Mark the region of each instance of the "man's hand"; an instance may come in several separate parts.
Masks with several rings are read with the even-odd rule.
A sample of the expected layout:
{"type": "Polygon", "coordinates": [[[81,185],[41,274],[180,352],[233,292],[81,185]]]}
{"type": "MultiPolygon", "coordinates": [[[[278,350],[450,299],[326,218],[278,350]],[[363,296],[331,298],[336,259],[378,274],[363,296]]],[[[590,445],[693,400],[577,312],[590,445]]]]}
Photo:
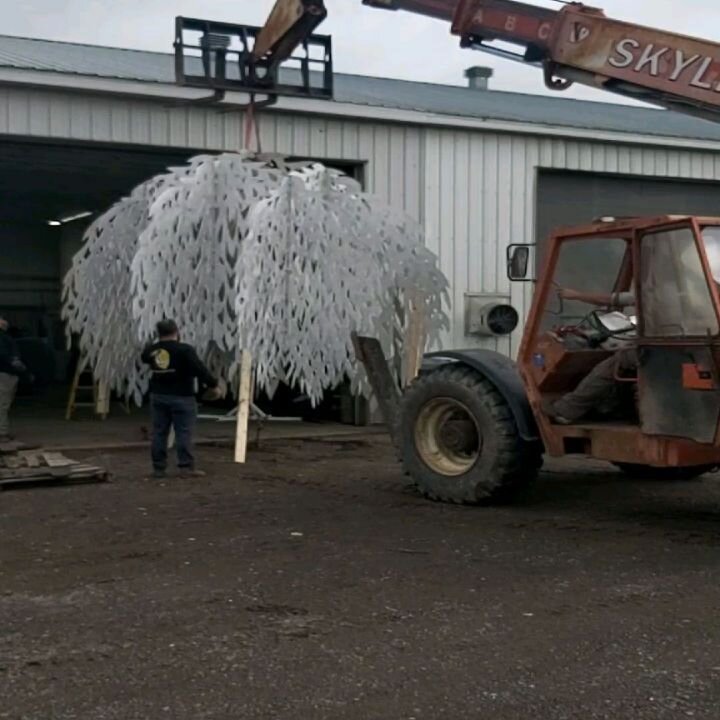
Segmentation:
{"type": "Polygon", "coordinates": [[[201,397],[203,401],[211,402],[224,399],[227,393],[227,383],[221,378],[215,386],[205,390],[201,397]]]}

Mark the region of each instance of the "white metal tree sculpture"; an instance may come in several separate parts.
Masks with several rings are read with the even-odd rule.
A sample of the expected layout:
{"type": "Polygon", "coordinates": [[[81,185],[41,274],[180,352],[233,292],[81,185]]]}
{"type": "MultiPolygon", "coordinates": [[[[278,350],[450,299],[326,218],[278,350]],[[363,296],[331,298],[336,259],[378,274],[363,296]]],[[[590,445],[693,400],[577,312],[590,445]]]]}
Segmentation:
{"type": "Polygon", "coordinates": [[[137,359],[142,344],[152,337],[157,320],[174,316],[182,325],[184,338],[193,343],[220,374],[233,381],[238,348],[252,352],[259,384],[271,394],[280,380],[300,388],[315,403],[324,391],[347,377],[358,383],[360,377],[350,338],[352,330],[377,336],[388,351],[394,335],[404,332],[403,302],[406,307],[411,293],[424,299],[428,335],[432,341],[448,323],[442,304],[447,298],[447,281],[439,270],[435,256],[424,247],[422,229],[406,215],[363,193],[356,181],[316,164],[259,161],[244,153],[195,157],[188,165],[146,182],[91,225],[66,281],[64,314],[70,331],[79,335],[81,348],[89,357],[97,379],[140,402],[148,380],[137,359]]]}
{"type": "Polygon", "coordinates": [[[257,359],[257,382],[271,395],[278,380],[301,388],[314,403],[321,399],[323,391],[348,377],[357,383],[359,376],[350,335],[351,331],[377,336],[386,349],[390,349],[393,330],[400,321],[394,303],[395,294],[411,287],[429,298],[427,326],[435,336],[447,322],[441,303],[448,284],[430,252],[422,246],[422,231],[408,217],[380,209],[378,200],[367,199],[353,180],[318,165],[289,174],[279,189],[253,209],[250,219],[250,235],[237,268],[238,287],[237,302],[241,347],[251,348],[257,359]]]}

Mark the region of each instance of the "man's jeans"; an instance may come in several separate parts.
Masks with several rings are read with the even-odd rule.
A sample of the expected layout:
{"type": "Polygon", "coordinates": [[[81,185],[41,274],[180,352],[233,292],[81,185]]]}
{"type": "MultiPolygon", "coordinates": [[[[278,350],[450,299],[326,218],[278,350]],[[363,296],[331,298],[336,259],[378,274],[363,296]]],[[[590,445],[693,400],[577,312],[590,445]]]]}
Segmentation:
{"type": "Polygon", "coordinates": [[[14,399],[18,383],[18,377],[6,373],[0,372],[0,439],[9,435],[9,412],[14,399]]]}
{"type": "Polygon", "coordinates": [[[171,426],[174,427],[178,467],[184,469],[194,469],[193,442],[193,434],[197,413],[197,405],[194,397],[173,395],[151,394],[152,421],[153,425],[151,454],[154,470],[159,471],[165,471],[167,467],[168,453],[168,439],[171,426]]]}
{"type": "Polygon", "coordinates": [[[619,382],[616,378],[624,373],[630,373],[637,370],[638,364],[637,348],[618,349],[613,355],[602,361],[592,369],[590,373],[579,383],[575,390],[560,398],[554,405],[555,413],[565,419],[574,423],[585,417],[592,411],[612,406],[617,403],[619,382]]]}

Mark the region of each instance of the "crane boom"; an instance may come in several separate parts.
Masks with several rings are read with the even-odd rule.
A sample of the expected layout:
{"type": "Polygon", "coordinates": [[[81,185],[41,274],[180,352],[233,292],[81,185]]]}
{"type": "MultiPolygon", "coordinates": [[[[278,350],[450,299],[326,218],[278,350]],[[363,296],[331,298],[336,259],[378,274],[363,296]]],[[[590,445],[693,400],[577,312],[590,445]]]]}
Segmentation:
{"type": "Polygon", "coordinates": [[[607,18],[602,10],[573,2],[557,11],[511,0],[362,0],[368,5],[408,11],[448,19],[451,15],[452,33],[461,37],[461,45],[491,52],[544,68],[546,84],[552,89],[563,90],[576,82],[720,122],[720,44],[709,41],[607,18]],[[512,53],[497,47],[496,42],[508,43],[523,49],[523,53],[512,53]]]}
{"type": "MultiPolygon", "coordinates": [[[[462,45],[543,68],[546,85],[553,90],[565,90],[574,83],[580,83],[689,114],[720,122],[720,44],[701,39],[608,18],[602,10],[579,3],[569,3],[558,11],[514,0],[362,0],[363,4],[388,10],[402,10],[446,21],[451,24],[451,32],[460,37],[462,45]],[[507,50],[508,44],[521,50],[507,50]]],[[[323,0],[278,0],[261,38],[292,38],[289,42],[300,42],[298,32],[302,33],[301,12],[312,13],[312,28],[324,17],[323,0]]]]}

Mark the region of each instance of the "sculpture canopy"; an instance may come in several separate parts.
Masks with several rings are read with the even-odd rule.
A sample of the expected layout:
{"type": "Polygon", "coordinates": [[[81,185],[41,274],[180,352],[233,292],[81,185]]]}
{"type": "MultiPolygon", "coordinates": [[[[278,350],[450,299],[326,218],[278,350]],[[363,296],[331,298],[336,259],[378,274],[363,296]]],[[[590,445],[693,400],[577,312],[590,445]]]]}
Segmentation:
{"type": "Polygon", "coordinates": [[[434,255],[425,247],[422,229],[413,219],[363,191],[353,179],[315,163],[287,163],[282,159],[260,160],[247,153],[196,156],[186,164],[146,181],[92,223],[64,281],[63,314],[70,335],[77,334],[81,351],[88,356],[97,380],[140,403],[148,385],[147,370],[138,362],[142,346],[153,338],[157,321],[171,316],[181,325],[182,339],[195,345],[215,372],[232,382],[237,372],[237,358],[242,348],[252,352],[258,386],[271,394],[281,381],[297,388],[315,402],[347,376],[362,393],[366,388],[352,348],[351,331],[378,337],[390,357],[400,351],[410,297],[424,297],[425,325],[429,342],[435,342],[449,321],[444,309],[448,285],[434,255]]]}

